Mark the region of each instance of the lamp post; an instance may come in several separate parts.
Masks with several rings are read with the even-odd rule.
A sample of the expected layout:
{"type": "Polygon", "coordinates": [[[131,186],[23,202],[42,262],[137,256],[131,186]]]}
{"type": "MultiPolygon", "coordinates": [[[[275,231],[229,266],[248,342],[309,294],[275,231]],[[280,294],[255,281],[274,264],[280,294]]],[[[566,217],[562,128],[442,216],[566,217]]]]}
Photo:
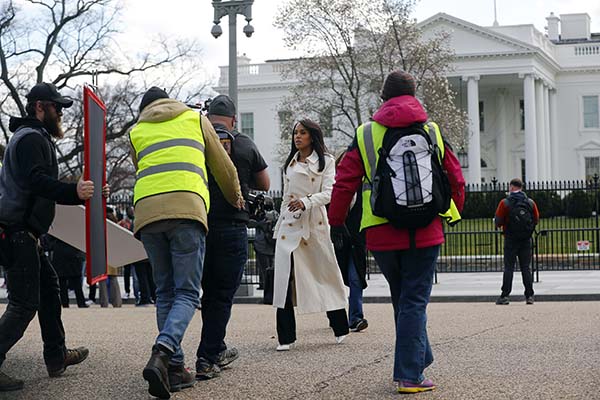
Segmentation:
{"type": "Polygon", "coordinates": [[[236,24],[237,14],[243,15],[248,23],[242,30],[247,37],[251,37],[254,32],[254,29],[250,22],[252,20],[251,9],[254,0],[232,0],[224,2],[220,0],[213,0],[212,4],[214,8],[214,25],[211,30],[213,37],[218,38],[223,32],[219,24],[222,17],[229,16],[229,79],[228,86],[229,96],[237,107],[237,52],[236,29],[236,24]]]}

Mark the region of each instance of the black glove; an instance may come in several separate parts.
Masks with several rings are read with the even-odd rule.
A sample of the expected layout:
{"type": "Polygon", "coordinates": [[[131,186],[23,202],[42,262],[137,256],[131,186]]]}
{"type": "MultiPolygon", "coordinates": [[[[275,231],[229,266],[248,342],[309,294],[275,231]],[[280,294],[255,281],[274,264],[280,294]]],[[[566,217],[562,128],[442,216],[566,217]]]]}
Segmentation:
{"type": "Polygon", "coordinates": [[[339,251],[343,249],[344,245],[350,238],[350,233],[345,225],[338,226],[330,226],[330,237],[335,249],[339,251]]]}

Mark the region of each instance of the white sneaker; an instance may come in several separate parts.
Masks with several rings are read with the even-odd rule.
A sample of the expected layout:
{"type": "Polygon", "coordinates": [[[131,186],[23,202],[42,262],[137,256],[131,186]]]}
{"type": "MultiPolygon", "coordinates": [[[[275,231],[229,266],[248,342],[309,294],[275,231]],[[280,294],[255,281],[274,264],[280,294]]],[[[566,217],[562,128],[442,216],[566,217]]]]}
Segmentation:
{"type": "Polygon", "coordinates": [[[340,336],[336,336],[335,339],[337,344],[341,344],[345,339],[347,336],[348,335],[344,335],[340,336]]]}
{"type": "Polygon", "coordinates": [[[89,306],[95,303],[91,300],[87,300],[86,299],[85,304],[89,306]]]}
{"type": "Polygon", "coordinates": [[[279,344],[276,349],[276,351],[289,351],[293,343],[289,344],[279,344]]]}
{"type": "Polygon", "coordinates": [[[124,299],[129,299],[130,297],[130,293],[125,293],[123,296],[124,299]]]}

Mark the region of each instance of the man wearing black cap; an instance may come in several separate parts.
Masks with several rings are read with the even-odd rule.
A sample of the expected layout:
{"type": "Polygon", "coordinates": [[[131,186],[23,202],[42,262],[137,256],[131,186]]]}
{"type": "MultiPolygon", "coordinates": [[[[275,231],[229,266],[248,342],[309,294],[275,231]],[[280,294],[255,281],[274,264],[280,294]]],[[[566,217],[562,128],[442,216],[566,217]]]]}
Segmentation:
{"type": "Polygon", "coordinates": [[[228,203],[233,211],[243,207],[243,200],[235,167],[220,143],[211,125],[206,118],[175,99],[171,99],[163,89],[153,87],[144,94],[140,106],[140,116],[130,135],[137,175],[134,191],[135,214],[134,233],[143,243],[152,266],[156,287],[156,313],[159,332],[152,349],[152,354],[143,371],[143,376],[149,385],[149,394],[161,398],[170,398],[170,393],[191,387],[195,381],[194,377],[184,365],[184,356],[181,346],[182,339],[199,303],[206,239],[208,229],[207,212],[217,205],[209,190],[207,166],[214,172],[214,178],[223,194],[221,201],[228,203]]]}
{"type": "MultiPolygon", "coordinates": [[[[230,318],[234,295],[239,287],[248,256],[247,227],[249,216],[247,209],[235,209],[223,201],[223,195],[215,183],[212,168],[209,175],[209,183],[212,207],[209,214],[209,231],[202,283],[202,317],[203,321],[201,339],[197,350],[196,379],[201,380],[211,379],[219,374],[220,368],[229,364],[239,357],[237,348],[228,348],[224,342],[228,322],[230,318]]],[[[213,125],[223,144],[228,151],[236,167],[244,198],[248,199],[248,194],[251,189],[267,191],[270,185],[266,163],[251,138],[235,130],[236,114],[235,105],[227,95],[220,95],[211,101],[208,111],[208,118],[213,125]]]]}
{"type": "MultiPolygon", "coordinates": [[[[58,181],[58,166],[53,139],[64,137],[61,125],[62,109],[72,107],[73,101],[61,95],[52,83],[40,83],[35,85],[27,95],[26,118],[10,117],[9,129],[14,133],[8,144],[0,173],[0,226],[3,232],[3,251],[8,254],[9,262],[7,270],[10,291],[6,311],[0,319],[0,366],[5,359],[7,352],[23,335],[28,325],[37,312],[44,344],[44,358],[48,373],[52,377],[60,376],[67,366],[82,362],[88,355],[88,350],[83,347],[72,350],[66,348],[64,330],[61,319],[61,306],[57,274],[42,251],[39,242],[40,235],[47,233],[55,214],[55,204],[77,205],[92,197],[94,190],[94,182],[81,179],[76,183],[65,183],[58,181]]],[[[23,381],[11,378],[0,371],[0,391],[18,390],[23,387],[23,381]]],[[[104,196],[108,196],[109,190],[107,185],[103,189],[104,196]]]]}

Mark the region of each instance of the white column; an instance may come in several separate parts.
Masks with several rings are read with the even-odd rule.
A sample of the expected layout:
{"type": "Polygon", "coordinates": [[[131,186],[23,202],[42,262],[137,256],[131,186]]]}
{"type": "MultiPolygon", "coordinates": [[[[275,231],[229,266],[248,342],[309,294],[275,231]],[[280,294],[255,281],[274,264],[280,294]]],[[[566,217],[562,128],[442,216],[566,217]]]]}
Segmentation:
{"type": "Polygon", "coordinates": [[[469,127],[468,158],[469,165],[468,168],[468,183],[481,184],[481,163],[480,136],[479,113],[479,101],[478,84],[479,76],[466,76],[467,82],[468,109],[469,127]]]}
{"type": "Polygon", "coordinates": [[[525,129],[525,150],[526,180],[528,181],[538,181],[537,148],[536,119],[535,94],[535,84],[533,74],[524,74],[524,85],[523,89],[524,93],[525,129]]]}
{"type": "Polygon", "coordinates": [[[551,156],[552,152],[551,137],[549,101],[549,86],[544,84],[543,91],[543,101],[544,121],[544,125],[545,129],[543,138],[545,142],[545,153],[544,157],[546,170],[545,175],[546,180],[554,180],[553,171],[552,158],[551,156]]]}
{"type": "Polygon", "coordinates": [[[507,169],[507,159],[508,150],[507,152],[508,133],[506,129],[506,89],[499,89],[496,98],[497,121],[496,144],[496,177],[500,182],[509,181],[507,169]]]}
{"type": "Polygon", "coordinates": [[[545,122],[543,106],[544,106],[543,93],[543,81],[539,78],[535,83],[535,88],[536,102],[535,106],[536,110],[537,143],[538,149],[538,180],[546,180],[546,164],[545,159],[547,155],[545,136],[545,122]]]}
{"type": "Polygon", "coordinates": [[[550,90],[550,94],[548,100],[549,105],[550,109],[550,151],[552,167],[552,179],[561,179],[559,174],[561,161],[558,157],[558,149],[560,145],[558,142],[558,112],[556,104],[556,89],[552,89],[554,90],[550,90]]]}

